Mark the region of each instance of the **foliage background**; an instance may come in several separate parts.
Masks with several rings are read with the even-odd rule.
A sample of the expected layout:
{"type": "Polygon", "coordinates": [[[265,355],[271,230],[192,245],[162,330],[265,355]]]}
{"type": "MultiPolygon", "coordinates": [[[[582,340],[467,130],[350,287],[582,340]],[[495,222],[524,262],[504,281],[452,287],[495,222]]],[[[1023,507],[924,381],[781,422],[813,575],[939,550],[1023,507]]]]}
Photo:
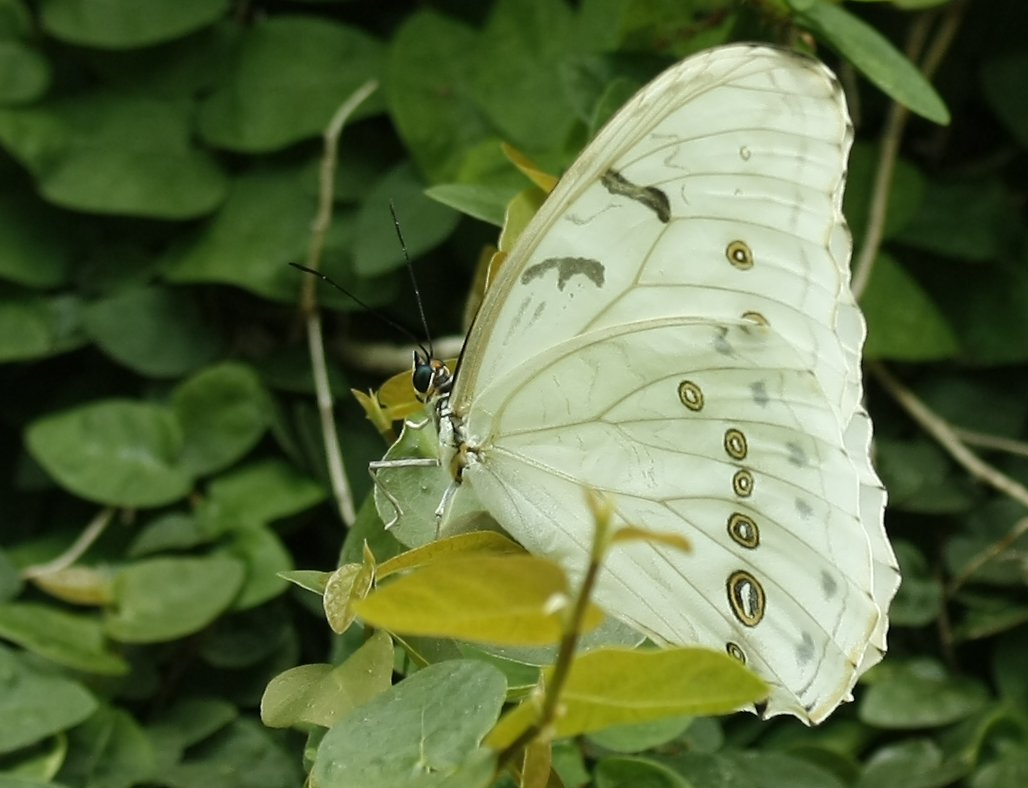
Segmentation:
{"type": "MultiPolygon", "coordinates": [[[[415,308],[386,204],[395,200],[435,335],[460,334],[463,305],[479,255],[497,230],[426,197],[423,190],[445,184],[482,218],[494,221],[524,182],[498,150],[506,140],[555,173],[568,164],[601,119],[658,70],[694,50],[732,40],[779,40],[805,24],[847,85],[857,130],[846,209],[859,250],[875,206],[885,206],[884,239],[862,302],[871,326],[866,355],[876,363],[867,394],[877,430],[877,463],[891,493],[887,522],[906,578],[893,609],[889,656],[858,690],[858,700],[816,730],[741,716],[594,737],[556,750],[566,784],[593,778],[597,784],[726,785],[1010,786],[1028,784],[1028,542],[1028,387],[1028,249],[1025,236],[1028,59],[1020,1],[851,3],[844,6],[898,46],[944,53],[934,82],[953,116],[947,128],[914,117],[904,129],[888,204],[871,185],[897,138],[889,100],[834,51],[856,43],[846,28],[813,26],[826,3],[628,0],[395,3],[192,0],[0,0],[0,574],[0,786],[300,785],[318,737],[262,727],[257,706],[270,678],[296,664],[343,660],[360,637],[330,638],[317,596],[289,586],[276,572],[336,567],[345,533],[329,491],[299,299],[302,278],[285,264],[305,259],[316,208],[322,131],[341,102],[370,77],[382,83],[345,130],[323,268],[368,303],[407,323],[415,308]]],[[[372,386],[407,363],[406,340],[337,294],[321,290],[330,347],[329,370],[346,467],[358,503],[369,491],[365,465],[385,448],[345,391],[372,386]]],[[[365,508],[358,528],[373,533],[375,516],[365,508]]]]}

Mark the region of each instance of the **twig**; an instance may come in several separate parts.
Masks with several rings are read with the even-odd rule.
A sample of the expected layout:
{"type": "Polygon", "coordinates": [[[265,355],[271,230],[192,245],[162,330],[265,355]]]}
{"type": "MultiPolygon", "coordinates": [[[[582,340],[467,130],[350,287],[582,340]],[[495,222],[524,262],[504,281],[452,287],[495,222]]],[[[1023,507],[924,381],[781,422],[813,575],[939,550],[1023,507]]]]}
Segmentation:
{"type": "Polygon", "coordinates": [[[107,507],[98,512],[86,528],[65,552],[48,562],[25,567],[20,574],[25,579],[30,579],[59,572],[71,566],[91,547],[107,528],[116,509],[107,507]]]}
{"type": "MultiPolygon", "coordinates": [[[[867,225],[861,246],[854,258],[851,289],[858,300],[866,288],[883,239],[891,187],[900,145],[910,113],[904,105],[892,102],[883,127],[878,151],[879,157],[870,199],[867,225]]],[[[938,69],[955,36],[966,9],[966,3],[958,2],[949,7],[922,60],[929,27],[935,15],[923,14],[918,16],[912,25],[907,43],[906,54],[914,62],[921,60],[921,71],[929,81],[938,69]]]]}
{"type": "MultiPolygon", "coordinates": [[[[1028,508],[1028,488],[1006,475],[974,454],[958,437],[952,426],[933,412],[909,389],[902,384],[879,362],[870,362],[867,367],[890,394],[917,423],[949,453],[951,457],[974,477],[1028,508]]],[[[1006,550],[1019,538],[1028,531],[1028,516],[1020,520],[1006,535],[978,553],[950,583],[949,592],[954,593],[983,565],[1006,550]]]]}
{"type": "MultiPolygon", "coordinates": [[[[351,492],[346,477],[333,412],[333,401],[328,379],[320,312],[317,305],[316,280],[312,277],[305,277],[301,286],[300,307],[305,316],[310,357],[330,482],[342,521],[348,526],[352,525],[356,516],[351,492]]],[[[324,133],[324,150],[320,170],[318,209],[312,226],[310,243],[306,260],[307,267],[318,271],[332,217],[335,172],[337,161],[338,144],[344,124],[357,107],[377,89],[377,81],[370,80],[357,89],[336,111],[324,133]]]]}
{"type": "Polygon", "coordinates": [[[986,449],[1003,452],[1017,456],[1028,457],[1028,443],[998,436],[957,427],[953,427],[954,434],[965,444],[980,447],[986,449]]]}
{"type": "Polygon", "coordinates": [[[608,501],[590,492],[590,504],[596,522],[596,526],[589,563],[569,613],[564,621],[564,629],[551,675],[545,687],[538,719],[501,752],[497,759],[500,765],[507,763],[526,746],[551,729],[558,716],[562,694],[573,665],[584,622],[603,561],[611,543],[612,508],[608,501]]]}

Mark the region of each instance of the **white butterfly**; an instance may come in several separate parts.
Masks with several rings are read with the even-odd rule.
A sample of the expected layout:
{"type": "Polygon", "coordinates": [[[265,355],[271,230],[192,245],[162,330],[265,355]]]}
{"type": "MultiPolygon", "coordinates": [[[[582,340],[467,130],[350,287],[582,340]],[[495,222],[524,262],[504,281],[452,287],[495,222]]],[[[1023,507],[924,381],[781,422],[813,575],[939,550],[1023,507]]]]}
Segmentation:
{"type": "Polygon", "coordinates": [[[609,494],[622,521],[685,536],[695,546],[691,555],[641,542],[613,549],[601,576],[596,599],[606,610],[660,642],[721,648],[752,668],[773,687],[763,715],[790,714],[816,724],[849,698],[857,678],[884,654],[888,608],[900,579],[882,523],[886,494],[868,459],[871,423],[861,404],[860,352],[866,328],[849,288],[850,237],[840,209],[851,130],[842,92],[832,73],[811,58],[763,45],[733,45],[699,53],[666,71],[627,102],[569,169],[520,238],[485,297],[453,377],[433,359],[418,357],[414,385],[436,404],[443,472],[457,477],[441,507],[443,526],[458,513],[484,511],[530,551],[558,560],[574,575],[584,568],[594,527],[583,488],[609,494]]]}

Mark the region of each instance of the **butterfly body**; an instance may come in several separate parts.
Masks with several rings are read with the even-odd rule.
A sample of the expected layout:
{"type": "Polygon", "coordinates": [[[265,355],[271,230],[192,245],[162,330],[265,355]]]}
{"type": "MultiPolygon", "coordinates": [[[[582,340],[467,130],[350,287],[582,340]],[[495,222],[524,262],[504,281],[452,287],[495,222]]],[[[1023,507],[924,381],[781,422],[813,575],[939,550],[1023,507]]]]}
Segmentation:
{"type": "Polygon", "coordinates": [[[885,493],[868,460],[871,423],[862,407],[859,360],[865,325],[848,287],[850,239],[840,208],[851,130],[840,88],[826,68],[808,58],[764,45],[736,45],[701,53],[668,70],[636,95],[606,126],[561,180],[516,244],[476,317],[452,385],[438,400],[442,466],[457,479],[439,509],[445,524],[453,513],[482,509],[532,552],[556,559],[573,575],[584,570],[594,526],[584,489],[607,493],[620,521],[684,536],[694,546],[691,555],[648,543],[620,545],[609,554],[597,591],[597,602],[660,643],[709,645],[742,660],[773,686],[765,714],[789,713],[816,723],[850,695],[857,677],[884,653],[887,610],[899,579],[882,524],[885,493]]]}

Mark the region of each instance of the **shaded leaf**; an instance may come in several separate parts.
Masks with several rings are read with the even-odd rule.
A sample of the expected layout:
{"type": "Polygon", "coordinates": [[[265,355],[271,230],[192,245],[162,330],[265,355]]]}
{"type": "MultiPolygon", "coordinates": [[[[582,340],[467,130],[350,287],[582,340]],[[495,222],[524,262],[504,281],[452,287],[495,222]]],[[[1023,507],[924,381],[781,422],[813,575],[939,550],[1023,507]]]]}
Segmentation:
{"type": "Polygon", "coordinates": [[[198,631],[213,621],[229,607],[242,587],[245,572],[240,561],[226,557],[160,558],[137,562],[122,569],[115,578],[115,605],[105,619],[105,629],[111,637],[125,642],[146,643],[172,640],[198,631]]]}
{"type": "Polygon", "coordinates": [[[488,785],[495,766],[495,754],[478,746],[482,738],[496,720],[505,694],[504,678],[493,667],[477,662],[454,660],[431,665],[371,700],[331,729],[320,743],[311,774],[320,786],[360,785],[369,788],[396,786],[488,785]],[[475,781],[470,775],[481,775],[475,781]]]}
{"type": "MultiPolygon", "coordinates": [[[[240,152],[268,152],[323,133],[335,111],[366,80],[378,76],[380,70],[381,46],[362,30],[314,17],[277,16],[259,20],[243,33],[234,59],[221,83],[202,105],[199,120],[200,134],[212,145],[240,152]]],[[[373,98],[357,109],[355,119],[376,111],[373,98]]]]}
{"type": "Polygon", "coordinates": [[[26,443],[35,460],[62,486],[85,499],[112,505],[141,507],[165,505],[183,497],[192,487],[192,476],[178,463],[182,445],[181,429],[170,411],[157,405],[121,400],[106,400],[49,415],[32,423],[26,431],[26,443]]]}
{"type": "Polygon", "coordinates": [[[229,0],[149,0],[144,4],[131,0],[107,0],[85,3],[74,0],[42,0],[41,19],[44,28],[57,38],[77,45],[117,49],[145,46],[177,38],[212,23],[223,15],[230,6],[229,0]]]}
{"type": "Polygon", "coordinates": [[[41,740],[80,723],[97,709],[98,703],[89,692],[77,682],[55,675],[49,675],[29,667],[21,657],[7,648],[0,646],[0,673],[3,677],[4,690],[0,695],[0,753],[8,753],[41,740]]]}
{"type": "Polygon", "coordinates": [[[110,358],[148,377],[176,377],[193,370],[214,359],[220,350],[220,338],[198,310],[195,301],[178,289],[166,287],[140,287],[128,289],[90,304],[84,311],[83,324],[91,338],[110,358]]]}
{"type": "Polygon", "coordinates": [[[33,652],[60,664],[83,672],[114,676],[128,674],[129,664],[113,650],[105,640],[99,619],[73,614],[42,604],[24,602],[0,604],[0,637],[12,641],[33,652]]]}

